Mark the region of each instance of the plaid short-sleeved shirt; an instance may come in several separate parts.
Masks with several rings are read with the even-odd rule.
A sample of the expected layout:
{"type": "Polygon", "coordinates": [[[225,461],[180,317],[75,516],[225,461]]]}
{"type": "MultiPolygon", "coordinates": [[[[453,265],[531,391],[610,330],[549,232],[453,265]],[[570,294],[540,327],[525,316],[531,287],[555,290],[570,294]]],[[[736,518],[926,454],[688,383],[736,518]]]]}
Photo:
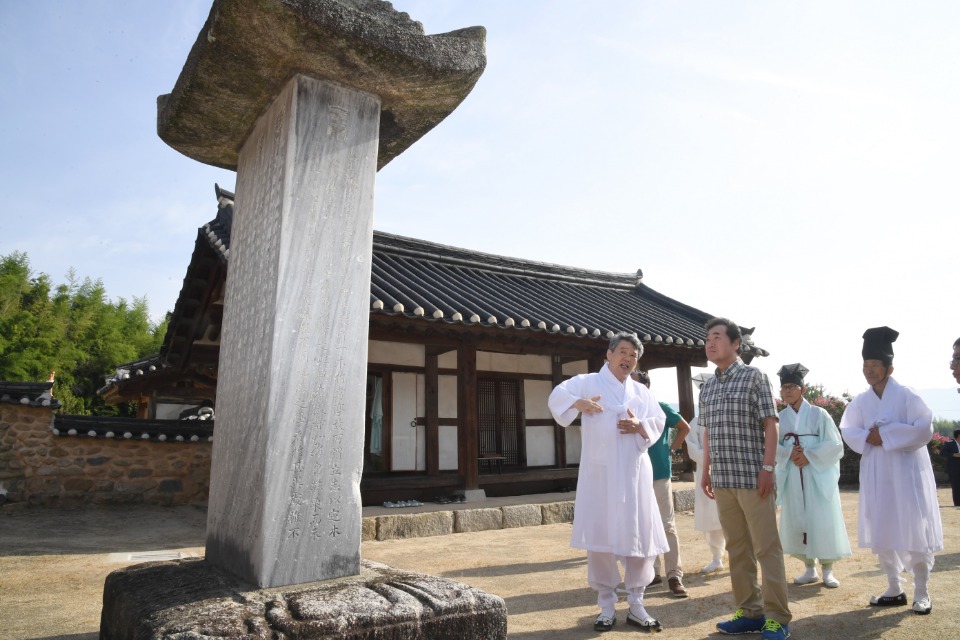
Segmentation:
{"type": "Polygon", "coordinates": [[[721,374],[718,369],[714,378],[703,384],[699,399],[699,423],[707,430],[712,484],[713,488],[741,488],[752,489],[757,487],[757,476],[763,463],[764,449],[764,435],[763,418],[777,416],[772,387],[767,375],[738,359],[721,374]]]}

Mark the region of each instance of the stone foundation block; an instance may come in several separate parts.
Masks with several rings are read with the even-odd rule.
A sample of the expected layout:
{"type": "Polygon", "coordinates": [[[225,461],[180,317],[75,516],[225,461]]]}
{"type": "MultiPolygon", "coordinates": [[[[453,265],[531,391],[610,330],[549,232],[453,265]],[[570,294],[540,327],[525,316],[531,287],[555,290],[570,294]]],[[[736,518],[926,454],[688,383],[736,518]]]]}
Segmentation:
{"type": "Polygon", "coordinates": [[[546,503],[541,505],[542,515],[542,522],[544,525],[551,524],[572,522],[574,513],[574,501],[564,501],[562,502],[546,503]]]}
{"type": "Polygon", "coordinates": [[[394,569],[378,563],[361,561],[361,575],[268,589],[257,589],[200,558],[136,565],[112,572],[105,581],[100,640],[143,640],[216,638],[220,640],[245,640],[283,638],[287,640],[349,639],[354,640],[456,639],[507,639],[507,610],[502,598],[448,579],[394,569]]]}
{"type": "Polygon", "coordinates": [[[449,534],[453,532],[454,516],[452,511],[435,512],[389,516],[377,516],[377,540],[385,540],[415,537],[424,537],[449,534]]]}
{"type": "Polygon", "coordinates": [[[695,493],[695,489],[684,489],[677,491],[673,491],[674,508],[675,512],[694,511],[695,493]]]}
{"type": "Polygon", "coordinates": [[[362,534],[361,541],[372,541],[376,540],[377,534],[377,519],[374,517],[370,517],[366,518],[362,518],[362,534]]]}
{"type": "Polygon", "coordinates": [[[474,532],[490,530],[498,530],[503,528],[503,511],[499,508],[486,508],[482,509],[468,509],[455,511],[455,518],[454,531],[457,533],[474,532]]]}
{"type": "Polygon", "coordinates": [[[503,517],[503,528],[512,528],[541,525],[543,521],[542,511],[540,505],[532,504],[525,504],[523,505],[506,505],[502,507],[503,517]]]}

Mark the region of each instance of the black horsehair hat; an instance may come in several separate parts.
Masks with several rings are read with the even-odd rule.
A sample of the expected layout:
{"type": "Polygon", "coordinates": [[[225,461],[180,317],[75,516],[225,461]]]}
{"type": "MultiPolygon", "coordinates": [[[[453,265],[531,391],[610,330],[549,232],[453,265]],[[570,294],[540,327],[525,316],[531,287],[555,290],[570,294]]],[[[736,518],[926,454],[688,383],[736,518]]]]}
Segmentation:
{"type": "Polygon", "coordinates": [[[802,387],[804,386],[804,377],[809,371],[806,367],[799,363],[782,366],[777,373],[780,378],[781,386],[792,383],[802,387]]]}
{"type": "Polygon", "coordinates": [[[862,336],[864,341],[862,351],[862,356],[863,360],[880,360],[884,366],[891,366],[894,356],[892,344],[898,338],[899,334],[896,330],[885,326],[867,329],[862,336]]]}

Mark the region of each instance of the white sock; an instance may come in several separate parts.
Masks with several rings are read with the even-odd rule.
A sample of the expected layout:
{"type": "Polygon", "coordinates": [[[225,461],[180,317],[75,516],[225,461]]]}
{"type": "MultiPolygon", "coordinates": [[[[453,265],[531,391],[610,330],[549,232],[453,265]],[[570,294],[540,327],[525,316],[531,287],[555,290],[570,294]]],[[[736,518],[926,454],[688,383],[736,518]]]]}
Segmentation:
{"type": "Polygon", "coordinates": [[[884,597],[892,597],[897,596],[903,592],[901,585],[904,580],[897,574],[892,575],[888,574],[888,589],[881,595],[884,597]]]}
{"type": "Polygon", "coordinates": [[[802,575],[797,578],[798,581],[812,581],[817,579],[817,573],[816,568],[814,563],[806,564],[806,571],[802,575]]]}
{"type": "Polygon", "coordinates": [[[644,620],[652,617],[647,612],[643,604],[631,604],[629,609],[633,616],[641,620],[644,620]]]}
{"type": "Polygon", "coordinates": [[[888,582],[888,587],[881,597],[892,597],[897,596],[904,591],[900,584],[906,580],[900,577],[900,572],[903,568],[894,552],[884,550],[878,553],[881,569],[885,572],[888,582]]]}
{"type": "Polygon", "coordinates": [[[913,569],[915,586],[914,593],[914,602],[929,597],[927,587],[929,576],[929,567],[924,563],[920,563],[915,565],[913,569]]]}

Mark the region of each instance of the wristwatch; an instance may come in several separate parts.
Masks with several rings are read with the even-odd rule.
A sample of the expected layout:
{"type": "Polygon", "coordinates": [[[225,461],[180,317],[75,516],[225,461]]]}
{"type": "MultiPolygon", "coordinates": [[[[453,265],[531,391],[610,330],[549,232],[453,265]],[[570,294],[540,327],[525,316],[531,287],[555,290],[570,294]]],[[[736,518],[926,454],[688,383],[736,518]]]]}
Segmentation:
{"type": "Polygon", "coordinates": [[[775,467],[772,465],[763,465],[761,466],[762,470],[773,473],[775,471],[775,467]]]}

